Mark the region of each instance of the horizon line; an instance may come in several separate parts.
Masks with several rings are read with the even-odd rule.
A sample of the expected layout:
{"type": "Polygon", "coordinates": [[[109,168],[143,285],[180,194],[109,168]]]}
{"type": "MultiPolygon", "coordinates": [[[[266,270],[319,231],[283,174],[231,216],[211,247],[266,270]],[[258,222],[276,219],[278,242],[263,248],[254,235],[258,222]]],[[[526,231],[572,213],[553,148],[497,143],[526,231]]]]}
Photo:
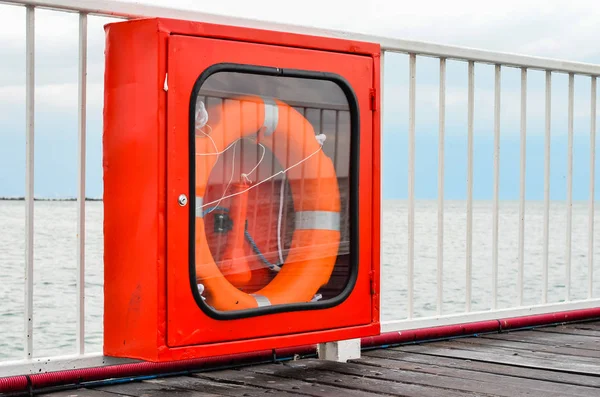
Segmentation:
{"type": "MultiPolygon", "coordinates": [[[[34,201],[57,201],[66,202],[77,201],[77,198],[73,197],[52,198],[42,197],[34,197],[34,201]]],[[[14,197],[8,196],[0,196],[0,201],[25,201],[25,196],[20,196],[14,197]]],[[[421,198],[415,197],[415,200],[423,202],[427,201],[432,202],[437,202],[438,198],[421,198]]],[[[382,201],[408,201],[408,198],[386,198],[382,197],[382,201]]],[[[466,202],[467,198],[459,199],[452,198],[454,199],[444,199],[443,202],[466,202]]],[[[573,197],[572,203],[589,203],[589,198],[585,199],[574,199],[573,197]]],[[[479,198],[477,199],[473,198],[472,202],[481,202],[492,201],[493,197],[483,199],[479,198]]],[[[499,199],[499,202],[513,202],[518,203],[520,198],[516,198],[514,199],[499,199]]],[[[93,197],[86,197],[84,201],[103,201],[103,198],[93,197]]],[[[566,199],[550,199],[550,203],[566,203],[566,199]]],[[[543,203],[545,199],[526,199],[525,202],[536,202],[543,203]]],[[[600,201],[600,197],[594,199],[594,202],[600,201]]]]}

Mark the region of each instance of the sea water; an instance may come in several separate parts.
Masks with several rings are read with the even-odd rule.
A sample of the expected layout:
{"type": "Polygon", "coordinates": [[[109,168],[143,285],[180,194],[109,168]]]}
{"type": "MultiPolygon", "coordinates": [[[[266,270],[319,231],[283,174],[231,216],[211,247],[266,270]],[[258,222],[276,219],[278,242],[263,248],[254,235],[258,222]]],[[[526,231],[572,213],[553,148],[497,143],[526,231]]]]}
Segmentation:
{"type": "MultiPolygon", "coordinates": [[[[71,354],[75,352],[76,328],[76,299],[77,203],[70,201],[35,201],[34,214],[34,353],[36,357],[71,354]]],[[[25,206],[23,201],[0,201],[0,361],[23,358],[24,300],[25,206]]],[[[382,229],[381,297],[382,321],[401,320],[408,315],[408,206],[406,201],[387,200],[383,202],[382,229]]],[[[437,259],[438,215],[436,201],[417,201],[415,205],[414,256],[414,317],[437,315],[437,259]]],[[[445,202],[442,286],[442,314],[460,313],[465,310],[465,294],[467,282],[466,236],[467,232],[466,201],[445,202]]],[[[85,270],[85,316],[86,352],[100,352],[102,348],[103,279],[102,256],[102,202],[86,202],[85,270]]],[[[492,269],[492,202],[483,201],[473,203],[473,222],[471,267],[472,311],[491,309],[492,269]]],[[[517,283],[518,277],[519,209],[518,202],[501,202],[499,211],[498,284],[497,307],[504,308],[518,306],[517,283]]],[[[524,248],[523,305],[541,304],[542,294],[543,244],[543,202],[527,202],[525,215],[524,248]]],[[[548,274],[548,302],[563,302],[566,298],[566,236],[567,208],[563,202],[554,202],[550,208],[548,274]]],[[[572,206],[571,275],[571,299],[585,299],[588,295],[588,203],[582,202],[572,206]]],[[[600,269],[597,263],[600,257],[600,214],[596,210],[595,227],[598,232],[594,240],[594,297],[600,296],[600,269]]]]}

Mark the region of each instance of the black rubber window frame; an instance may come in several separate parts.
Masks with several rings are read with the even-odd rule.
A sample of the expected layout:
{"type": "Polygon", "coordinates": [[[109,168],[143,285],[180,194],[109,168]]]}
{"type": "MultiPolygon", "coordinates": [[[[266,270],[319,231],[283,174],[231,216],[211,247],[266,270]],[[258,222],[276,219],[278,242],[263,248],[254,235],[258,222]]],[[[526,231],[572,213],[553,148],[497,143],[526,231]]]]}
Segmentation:
{"type": "Polygon", "coordinates": [[[192,89],[189,106],[189,158],[190,162],[189,171],[189,238],[188,242],[189,254],[189,280],[193,296],[197,304],[206,315],[217,320],[232,320],[286,312],[309,311],[328,309],[339,305],[347,299],[356,285],[359,271],[359,221],[358,217],[359,209],[358,201],[359,175],[359,166],[360,110],[357,98],[349,82],[341,76],[333,73],[269,67],[231,63],[219,63],[209,67],[202,72],[197,79],[192,89]],[[259,75],[278,76],[331,81],[340,87],[345,95],[350,109],[351,138],[350,153],[350,195],[349,200],[350,226],[350,275],[346,285],[340,294],[331,300],[313,302],[286,304],[231,311],[217,311],[206,304],[198,292],[195,267],[195,213],[196,201],[194,192],[195,188],[195,115],[196,99],[202,86],[210,76],[220,72],[232,72],[259,75]]]}

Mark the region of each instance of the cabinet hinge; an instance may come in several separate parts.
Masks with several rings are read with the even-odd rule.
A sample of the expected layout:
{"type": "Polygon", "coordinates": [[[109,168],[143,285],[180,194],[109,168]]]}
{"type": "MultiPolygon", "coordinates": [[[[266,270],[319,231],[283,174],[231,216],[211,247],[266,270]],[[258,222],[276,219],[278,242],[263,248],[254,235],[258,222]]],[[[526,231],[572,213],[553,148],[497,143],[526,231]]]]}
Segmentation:
{"type": "Polygon", "coordinates": [[[371,88],[370,91],[369,96],[370,110],[374,111],[377,110],[376,107],[376,90],[373,88],[371,88]]]}

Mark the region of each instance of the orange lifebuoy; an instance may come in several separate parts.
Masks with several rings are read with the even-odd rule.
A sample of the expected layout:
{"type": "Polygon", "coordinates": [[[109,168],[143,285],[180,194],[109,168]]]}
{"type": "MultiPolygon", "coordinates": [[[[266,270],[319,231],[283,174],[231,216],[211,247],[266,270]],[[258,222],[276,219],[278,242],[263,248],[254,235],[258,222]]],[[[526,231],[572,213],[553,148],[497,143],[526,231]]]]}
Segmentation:
{"type": "Polygon", "coordinates": [[[217,310],[227,311],[249,309],[263,306],[309,302],[321,287],[327,283],[334,269],[340,241],[340,193],[333,162],[321,149],[322,143],[316,139],[313,127],[297,110],[278,100],[251,96],[243,96],[223,103],[221,119],[211,125],[210,139],[205,135],[197,135],[195,139],[196,150],[195,173],[196,177],[195,268],[197,282],[204,286],[204,297],[207,304],[217,310]],[[205,155],[211,153],[221,153],[237,139],[255,137],[259,143],[271,150],[286,172],[294,203],[295,217],[295,227],[289,252],[284,265],[270,283],[254,293],[248,294],[237,288],[223,275],[213,258],[206,238],[203,211],[208,205],[203,202],[210,174],[218,159],[218,155],[205,155]]]}

